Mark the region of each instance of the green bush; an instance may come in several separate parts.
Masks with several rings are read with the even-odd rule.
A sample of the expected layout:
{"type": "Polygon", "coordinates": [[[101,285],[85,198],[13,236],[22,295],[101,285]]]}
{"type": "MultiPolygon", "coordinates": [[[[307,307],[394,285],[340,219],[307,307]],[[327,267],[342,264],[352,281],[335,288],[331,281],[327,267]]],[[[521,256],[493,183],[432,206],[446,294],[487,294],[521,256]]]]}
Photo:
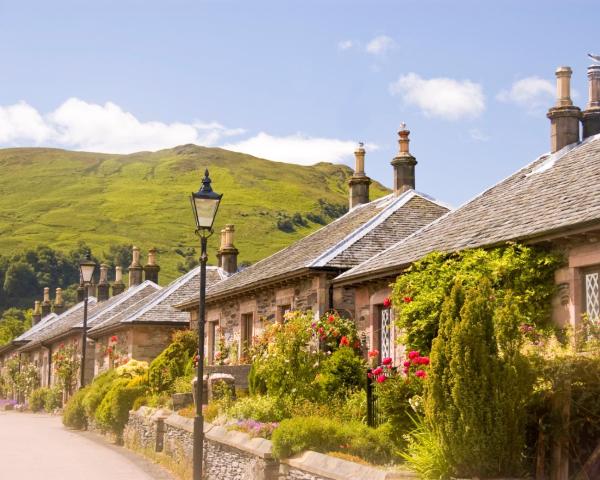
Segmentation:
{"type": "Polygon", "coordinates": [[[41,411],[44,407],[45,400],[47,394],[50,389],[43,387],[32,391],[28,399],[29,407],[31,411],[36,412],[41,411]]]}
{"type": "Polygon", "coordinates": [[[174,393],[192,393],[193,388],[192,381],[194,377],[190,376],[182,376],[184,377],[179,377],[174,381],[172,389],[174,393]]]}
{"type": "Polygon", "coordinates": [[[251,395],[264,395],[267,393],[267,389],[265,380],[259,374],[259,362],[253,362],[250,369],[248,377],[248,381],[249,391],[251,395]]]}
{"type": "Polygon", "coordinates": [[[263,422],[278,422],[289,416],[289,412],[288,407],[283,399],[270,396],[264,396],[258,395],[240,399],[233,404],[227,411],[227,415],[236,419],[251,419],[263,422]]]}
{"type": "Polygon", "coordinates": [[[76,392],[69,400],[65,406],[62,419],[65,426],[69,428],[82,430],[87,428],[87,417],[83,401],[88,392],[88,386],[76,392]]]}
{"type": "Polygon", "coordinates": [[[85,411],[88,418],[94,418],[97,409],[106,394],[110,388],[113,381],[117,378],[117,374],[115,370],[109,370],[97,376],[94,380],[87,388],[88,393],[83,400],[85,411]]]}
{"type": "Polygon", "coordinates": [[[132,408],[136,399],[143,397],[146,390],[145,386],[128,386],[131,380],[126,378],[119,378],[113,382],[110,388],[104,397],[95,414],[95,420],[101,428],[116,434],[121,435],[129,416],[129,412],[132,408]]]}
{"type": "Polygon", "coordinates": [[[317,381],[323,390],[325,398],[338,397],[345,398],[356,389],[364,387],[366,375],[366,363],[351,347],[341,347],[328,357],[321,365],[320,373],[317,377],[317,381]]]}
{"type": "Polygon", "coordinates": [[[522,474],[522,461],[525,448],[525,406],[532,389],[532,377],[519,351],[518,336],[510,331],[517,329],[518,313],[511,302],[512,294],[506,293],[504,307],[494,311],[494,304],[490,301],[492,290],[489,281],[482,280],[480,284],[466,289],[457,281],[450,295],[444,303],[440,320],[439,333],[432,345],[430,376],[425,388],[425,410],[427,427],[431,429],[452,470],[453,475],[459,477],[483,476],[487,477],[516,476],[522,474]],[[494,318],[504,329],[499,342],[494,327],[494,318]]]}
{"type": "Polygon", "coordinates": [[[312,450],[324,453],[335,451],[357,456],[375,464],[384,464],[389,462],[393,457],[392,444],[389,439],[389,427],[373,429],[359,422],[340,422],[335,419],[319,417],[296,417],[291,419],[283,420],[273,434],[273,453],[276,458],[286,458],[307,450],[312,450]]]}
{"type": "Polygon", "coordinates": [[[174,383],[177,378],[184,376],[189,372],[191,363],[196,355],[198,347],[197,334],[189,329],[184,331],[179,331],[174,335],[172,343],[157,357],[151,363],[149,369],[149,383],[151,388],[155,393],[166,392],[172,393],[174,383]]]}
{"type": "Polygon", "coordinates": [[[51,413],[62,406],[63,392],[60,386],[55,386],[47,390],[44,400],[44,410],[49,413],[51,413]]]}

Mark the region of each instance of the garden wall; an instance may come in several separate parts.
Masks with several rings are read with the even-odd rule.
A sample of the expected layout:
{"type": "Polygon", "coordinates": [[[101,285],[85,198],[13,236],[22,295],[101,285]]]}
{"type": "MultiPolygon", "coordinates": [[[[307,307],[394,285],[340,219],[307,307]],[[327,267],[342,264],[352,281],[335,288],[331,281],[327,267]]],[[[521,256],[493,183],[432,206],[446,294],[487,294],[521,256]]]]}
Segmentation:
{"type": "MultiPolygon", "coordinates": [[[[265,439],[252,437],[239,431],[229,431],[222,427],[204,423],[206,470],[209,480],[374,480],[417,479],[415,474],[408,472],[390,472],[310,451],[305,452],[300,456],[280,462],[272,457],[272,443],[265,439]]],[[[191,471],[193,444],[193,419],[182,417],[174,413],[142,407],[138,410],[130,412],[129,421],[125,429],[124,436],[125,446],[144,452],[158,452],[171,461],[166,463],[184,464],[188,466],[187,471],[191,471]]]]}

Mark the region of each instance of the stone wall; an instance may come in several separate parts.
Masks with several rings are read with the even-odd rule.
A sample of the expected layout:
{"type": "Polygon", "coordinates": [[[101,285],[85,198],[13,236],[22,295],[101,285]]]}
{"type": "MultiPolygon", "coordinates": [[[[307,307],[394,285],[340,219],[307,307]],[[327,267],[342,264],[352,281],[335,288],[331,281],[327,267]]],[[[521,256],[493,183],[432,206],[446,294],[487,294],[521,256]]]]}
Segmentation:
{"type": "Polygon", "coordinates": [[[214,373],[220,373],[229,374],[233,376],[235,380],[235,388],[248,389],[248,375],[250,371],[251,365],[247,365],[210,365],[206,366],[204,370],[206,374],[210,375],[214,373]]]}
{"type": "MultiPolygon", "coordinates": [[[[418,478],[414,473],[398,471],[392,472],[354,463],[349,461],[315,452],[308,451],[299,456],[279,462],[272,457],[272,442],[262,438],[254,438],[244,433],[205,423],[205,469],[208,480],[403,480],[414,480],[418,478]]],[[[182,417],[176,414],[143,407],[139,410],[130,412],[130,417],[124,433],[125,445],[143,452],[160,452],[174,463],[191,469],[193,453],[193,419],[182,417]]]]}

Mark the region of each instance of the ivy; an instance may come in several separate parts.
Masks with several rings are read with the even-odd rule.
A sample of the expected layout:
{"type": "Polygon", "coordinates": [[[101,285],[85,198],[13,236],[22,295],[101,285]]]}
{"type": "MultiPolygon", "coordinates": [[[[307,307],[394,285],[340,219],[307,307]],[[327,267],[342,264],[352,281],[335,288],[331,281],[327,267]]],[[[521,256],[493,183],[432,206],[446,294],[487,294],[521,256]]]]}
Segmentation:
{"type": "Polygon", "coordinates": [[[396,282],[393,288],[392,299],[396,316],[396,324],[403,333],[400,341],[411,348],[424,352],[428,352],[437,333],[443,301],[449,294],[456,280],[464,287],[475,287],[485,279],[490,283],[492,293],[490,299],[493,309],[501,305],[508,292],[512,295],[511,301],[522,317],[523,322],[544,329],[550,325],[551,298],[555,292],[554,273],[564,262],[562,255],[557,252],[541,248],[511,243],[505,246],[487,250],[475,249],[449,254],[433,252],[411,266],[396,282]]]}

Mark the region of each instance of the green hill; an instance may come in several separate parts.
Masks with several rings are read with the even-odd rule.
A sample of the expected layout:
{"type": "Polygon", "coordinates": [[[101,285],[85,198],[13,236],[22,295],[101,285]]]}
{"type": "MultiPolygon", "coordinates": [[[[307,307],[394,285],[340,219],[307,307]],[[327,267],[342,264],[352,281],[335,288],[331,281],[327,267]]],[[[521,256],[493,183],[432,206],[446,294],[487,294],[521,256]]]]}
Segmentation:
{"type": "MultiPolygon", "coordinates": [[[[161,284],[179,276],[176,266],[183,258],[175,251],[197,246],[198,242],[193,233],[193,221],[188,198],[191,192],[197,190],[205,167],[209,168],[214,189],[224,195],[215,225],[217,233],[226,223],[236,224],[236,245],[240,251],[240,261],[255,262],[319,228],[321,223],[330,221],[347,206],[347,180],[352,172],[347,166],[322,163],[312,166],[302,166],[270,161],[221,149],[186,145],[172,149],[123,155],[88,153],[45,148],[22,148],[0,149],[0,252],[5,255],[41,244],[66,251],[83,241],[91,246],[95,256],[101,258],[111,244],[136,244],[144,255],[153,245],[160,251],[161,284]]],[[[375,182],[371,186],[372,198],[384,195],[388,190],[375,182]]],[[[214,263],[219,234],[210,239],[210,261],[214,263]]]]}

